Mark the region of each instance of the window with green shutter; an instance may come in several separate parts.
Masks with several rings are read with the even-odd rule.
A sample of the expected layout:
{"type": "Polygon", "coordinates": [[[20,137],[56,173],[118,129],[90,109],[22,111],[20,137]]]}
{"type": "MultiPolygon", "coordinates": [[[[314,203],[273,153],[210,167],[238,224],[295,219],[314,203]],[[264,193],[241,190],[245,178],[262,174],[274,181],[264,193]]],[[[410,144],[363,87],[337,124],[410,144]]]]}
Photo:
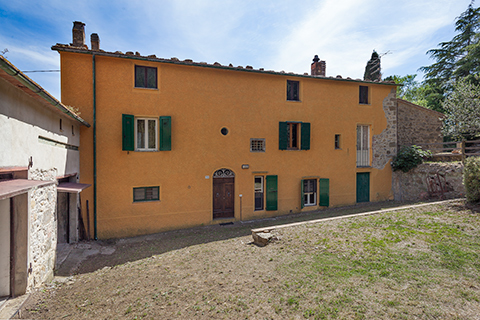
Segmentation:
{"type": "Polygon", "coordinates": [[[328,179],[322,178],[324,179],[319,179],[319,206],[324,206],[328,207],[329,205],[329,179],[328,179]]]}
{"type": "Polygon", "coordinates": [[[161,117],[160,118],[160,151],[170,151],[171,149],[171,117],[169,116],[163,116],[161,117]]]}
{"type": "Polygon", "coordinates": [[[302,123],[301,126],[301,150],[309,150],[310,148],[310,123],[302,123]]]}
{"type": "Polygon", "coordinates": [[[266,178],[266,210],[272,211],[273,210],[278,210],[278,176],[276,175],[267,175],[266,178]]]}
{"type": "Polygon", "coordinates": [[[133,115],[123,114],[122,115],[122,150],[127,151],[134,151],[134,122],[135,120],[133,115]]]}
{"type": "Polygon", "coordinates": [[[317,179],[302,179],[301,182],[301,193],[302,197],[301,202],[301,208],[304,208],[306,206],[313,206],[317,204],[317,179]]]}
{"type": "Polygon", "coordinates": [[[279,150],[310,150],[310,123],[304,122],[279,122],[279,150]]]}
{"type": "Polygon", "coordinates": [[[288,134],[289,132],[288,127],[288,123],[286,122],[279,122],[279,149],[282,150],[287,150],[289,143],[288,144],[289,140],[288,134]]]}

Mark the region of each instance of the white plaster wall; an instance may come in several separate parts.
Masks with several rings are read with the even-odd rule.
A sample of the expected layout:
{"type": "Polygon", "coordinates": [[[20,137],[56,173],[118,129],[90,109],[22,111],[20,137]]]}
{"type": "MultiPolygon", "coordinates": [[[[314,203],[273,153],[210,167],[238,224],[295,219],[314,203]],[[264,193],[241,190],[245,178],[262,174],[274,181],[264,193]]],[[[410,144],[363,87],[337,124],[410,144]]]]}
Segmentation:
{"type": "Polygon", "coordinates": [[[0,167],[19,166],[28,166],[28,158],[33,157],[33,170],[50,170],[55,167],[59,176],[79,171],[79,151],[43,143],[38,140],[40,136],[79,147],[80,140],[80,124],[69,117],[56,112],[43,105],[35,99],[29,96],[19,89],[13,86],[5,80],[0,78],[0,167]],[[62,130],[60,130],[60,117],[62,121],[62,130]],[[75,128],[72,135],[72,124],[75,128]]]}

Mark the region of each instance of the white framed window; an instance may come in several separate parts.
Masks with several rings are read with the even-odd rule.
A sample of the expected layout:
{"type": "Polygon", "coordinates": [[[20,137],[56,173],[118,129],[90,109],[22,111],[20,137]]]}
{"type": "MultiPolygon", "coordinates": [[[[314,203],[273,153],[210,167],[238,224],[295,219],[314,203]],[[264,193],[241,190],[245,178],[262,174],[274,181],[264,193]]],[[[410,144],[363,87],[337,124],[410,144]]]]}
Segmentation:
{"type": "Polygon", "coordinates": [[[264,209],[264,177],[262,176],[256,176],[254,177],[255,207],[255,211],[262,210],[264,209]]]}
{"type": "Polygon", "coordinates": [[[259,139],[251,138],[250,141],[250,151],[253,152],[265,152],[265,139],[259,139]]]}
{"type": "Polygon", "coordinates": [[[370,146],[369,129],[369,125],[357,125],[357,167],[370,167],[370,146]]]}
{"type": "Polygon", "coordinates": [[[317,180],[315,179],[307,179],[303,180],[303,205],[306,206],[313,206],[317,204],[317,180]]]}
{"type": "Polygon", "coordinates": [[[135,118],[135,149],[138,151],[157,151],[158,135],[158,120],[155,118],[135,118]]]}

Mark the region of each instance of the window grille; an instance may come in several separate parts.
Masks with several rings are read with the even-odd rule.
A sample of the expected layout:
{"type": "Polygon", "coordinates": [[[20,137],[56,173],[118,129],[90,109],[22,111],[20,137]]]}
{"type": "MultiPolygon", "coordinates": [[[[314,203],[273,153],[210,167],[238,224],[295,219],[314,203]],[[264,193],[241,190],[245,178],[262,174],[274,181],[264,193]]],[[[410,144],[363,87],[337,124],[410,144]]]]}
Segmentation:
{"type": "Polygon", "coordinates": [[[265,139],[250,139],[250,151],[253,152],[265,152],[265,139]]]}

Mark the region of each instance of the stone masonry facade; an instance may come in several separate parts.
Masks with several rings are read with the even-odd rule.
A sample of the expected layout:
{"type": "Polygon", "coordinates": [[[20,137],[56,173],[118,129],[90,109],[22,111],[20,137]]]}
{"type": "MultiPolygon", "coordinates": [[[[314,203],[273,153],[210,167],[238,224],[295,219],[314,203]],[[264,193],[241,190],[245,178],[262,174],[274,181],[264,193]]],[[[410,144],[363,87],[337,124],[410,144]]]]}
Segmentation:
{"type": "MultiPolygon", "coordinates": [[[[52,184],[47,186],[35,188],[29,192],[30,200],[29,232],[30,236],[29,243],[29,257],[31,273],[28,279],[27,292],[43,283],[53,279],[56,255],[57,235],[56,207],[57,195],[56,184],[52,184]]],[[[28,173],[32,180],[37,180],[50,181],[54,180],[57,174],[57,170],[53,168],[49,170],[33,170],[28,173]]]]}
{"type": "Polygon", "coordinates": [[[379,169],[383,169],[388,162],[396,155],[397,147],[397,133],[396,135],[397,128],[396,107],[397,109],[396,100],[396,92],[393,88],[392,91],[383,101],[383,108],[387,122],[387,126],[379,135],[373,135],[372,142],[373,155],[372,164],[373,168],[379,169]]]}
{"type": "Polygon", "coordinates": [[[398,149],[404,145],[435,143],[439,143],[443,142],[442,125],[442,120],[443,114],[439,112],[422,107],[401,99],[397,99],[398,111],[398,135],[397,139],[398,145],[398,149]]]}
{"type": "Polygon", "coordinates": [[[453,198],[464,197],[465,193],[465,188],[463,184],[463,166],[461,162],[450,162],[446,163],[437,162],[433,163],[424,163],[406,173],[399,171],[393,172],[392,186],[395,200],[402,201],[422,201],[430,199],[449,199],[453,198]],[[444,192],[441,192],[442,188],[444,192]]]}

